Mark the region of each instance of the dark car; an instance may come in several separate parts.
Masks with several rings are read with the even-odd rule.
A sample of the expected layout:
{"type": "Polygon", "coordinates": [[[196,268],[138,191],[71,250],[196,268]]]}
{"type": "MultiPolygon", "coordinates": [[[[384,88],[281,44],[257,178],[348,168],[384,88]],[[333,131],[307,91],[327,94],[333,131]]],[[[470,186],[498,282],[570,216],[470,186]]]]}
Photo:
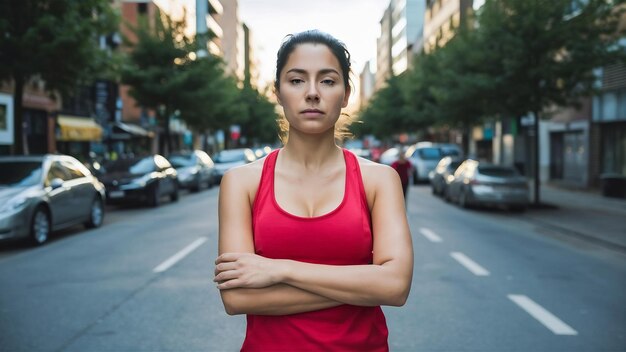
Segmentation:
{"type": "Polygon", "coordinates": [[[189,189],[193,192],[197,192],[203,187],[211,188],[216,182],[216,169],[213,161],[206,152],[199,150],[195,150],[191,152],[171,154],[168,159],[177,172],[178,183],[183,188],[189,189]]]}
{"type": "Polygon", "coordinates": [[[156,154],[151,156],[140,158],[131,158],[119,159],[104,166],[104,172],[100,177],[106,188],[107,201],[111,203],[134,202],[142,202],[154,207],[159,206],[162,198],[168,195],[172,201],[177,201],[179,196],[178,191],[177,172],[166,158],[160,155],[156,154]]]}
{"type": "Polygon", "coordinates": [[[446,190],[446,199],[458,202],[460,206],[466,208],[477,205],[484,206],[504,206],[512,210],[523,211],[527,208],[529,201],[529,192],[528,183],[525,177],[521,175],[514,167],[481,162],[474,160],[468,159],[461,164],[454,174],[454,179],[448,186],[446,190]]]}
{"type": "Polygon", "coordinates": [[[444,195],[446,191],[447,185],[450,181],[451,176],[453,178],[454,173],[464,160],[449,156],[445,156],[447,157],[442,158],[434,169],[429,176],[432,189],[432,193],[436,195],[444,195]]]}
{"type": "Polygon", "coordinates": [[[104,186],[75,158],[64,155],[45,155],[39,156],[0,157],[0,239],[29,238],[35,245],[40,245],[49,240],[50,232],[82,223],[89,228],[101,226],[104,216],[104,201],[105,197],[104,186]]]}

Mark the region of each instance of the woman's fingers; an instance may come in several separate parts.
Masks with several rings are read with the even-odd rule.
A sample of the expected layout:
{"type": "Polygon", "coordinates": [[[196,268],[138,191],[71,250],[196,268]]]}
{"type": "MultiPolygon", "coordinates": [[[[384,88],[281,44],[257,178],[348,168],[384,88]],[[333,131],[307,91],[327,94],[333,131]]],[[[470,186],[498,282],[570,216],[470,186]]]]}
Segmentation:
{"type": "Polygon", "coordinates": [[[235,262],[224,262],[226,263],[221,263],[215,266],[215,275],[217,275],[221,272],[227,271],[230,270],[235,270],[237,267],[237,263],[235,262]]]}
{"type": "Polygon", "coordinates": [[[241,287],[243,286],[243,282],[241,280],[237,279],[227,281],[223,282],[218,282],[217,287],[218,289],[222,290],[227,289],[231,289],[241,287]]]}
{"type": "Polygon", "coordinates": [[[221,282],[238,278],[241,274],[239,271],[235,270],[227,270],[229,271],[224,271],[215,276],[214,281],[217,282],[221,282]]]}
{"type": "Polygon", "coordinates": [[[221,263],[228,262],[232,262],[236,261],[241,257],[247,255],[249,255],[249,253],[224,253],[220,255],[216,259],[215,263],[216,265],[221,263]]]}

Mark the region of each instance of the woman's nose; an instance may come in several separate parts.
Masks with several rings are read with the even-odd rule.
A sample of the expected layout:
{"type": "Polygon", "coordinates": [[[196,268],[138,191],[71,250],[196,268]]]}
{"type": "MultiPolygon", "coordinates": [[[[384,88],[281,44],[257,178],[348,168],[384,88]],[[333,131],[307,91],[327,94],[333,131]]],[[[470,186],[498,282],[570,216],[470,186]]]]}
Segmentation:
{"type": "Polygon", "coordinates": [[[307,91],[306,100],[309,101],[319,101],[320,97],[319,98],[319,93],[317,89],[316,84],[312,83],[314,84],[310,84],[307,91]]]}

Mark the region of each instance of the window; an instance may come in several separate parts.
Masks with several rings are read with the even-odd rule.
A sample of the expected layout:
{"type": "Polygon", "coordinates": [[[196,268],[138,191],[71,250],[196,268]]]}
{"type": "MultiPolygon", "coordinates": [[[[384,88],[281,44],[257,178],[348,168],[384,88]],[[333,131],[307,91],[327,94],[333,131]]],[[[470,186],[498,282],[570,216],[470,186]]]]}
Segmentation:
{"type": "Polygon", "coordinates": [[[148,7],[146,6],[149,4],[145,3],[138,3],[137,6],[137,11],[138,13],[143,15],[147,14],[148,10],[147,12],[148,7]]]}
{"type": "Polygon", "coordinates": [[[71,175],[65,167],[58,161],[53,161],[48,172],[45,182],[45,186],[50,186],[52,180],[57,178],[66,181],[72,179],[71,175]]]}
{"type": "Polygon", "coordinates": [[[79,167],[69,160],[63,160],[62,162],[61,160],[61,165],[66,169],[72,179],[82,178],[86,175],[81,171],[79,167]]]}

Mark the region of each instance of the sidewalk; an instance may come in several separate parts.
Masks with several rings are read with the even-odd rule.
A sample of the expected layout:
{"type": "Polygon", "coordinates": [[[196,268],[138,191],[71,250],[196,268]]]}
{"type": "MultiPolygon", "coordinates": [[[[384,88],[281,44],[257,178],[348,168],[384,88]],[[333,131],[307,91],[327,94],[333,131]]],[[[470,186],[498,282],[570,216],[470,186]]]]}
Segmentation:
{"type": "Polygon", "coordinates": [[[556,206],[556,209],[536,209],[530,208],[524,216],[537,224],[558,231],[577,236],[596,243],[626,252],[626,199],[607,198],[596,192],[571,190],[545,184],[540,187],[541,202],[556,206]]]}

